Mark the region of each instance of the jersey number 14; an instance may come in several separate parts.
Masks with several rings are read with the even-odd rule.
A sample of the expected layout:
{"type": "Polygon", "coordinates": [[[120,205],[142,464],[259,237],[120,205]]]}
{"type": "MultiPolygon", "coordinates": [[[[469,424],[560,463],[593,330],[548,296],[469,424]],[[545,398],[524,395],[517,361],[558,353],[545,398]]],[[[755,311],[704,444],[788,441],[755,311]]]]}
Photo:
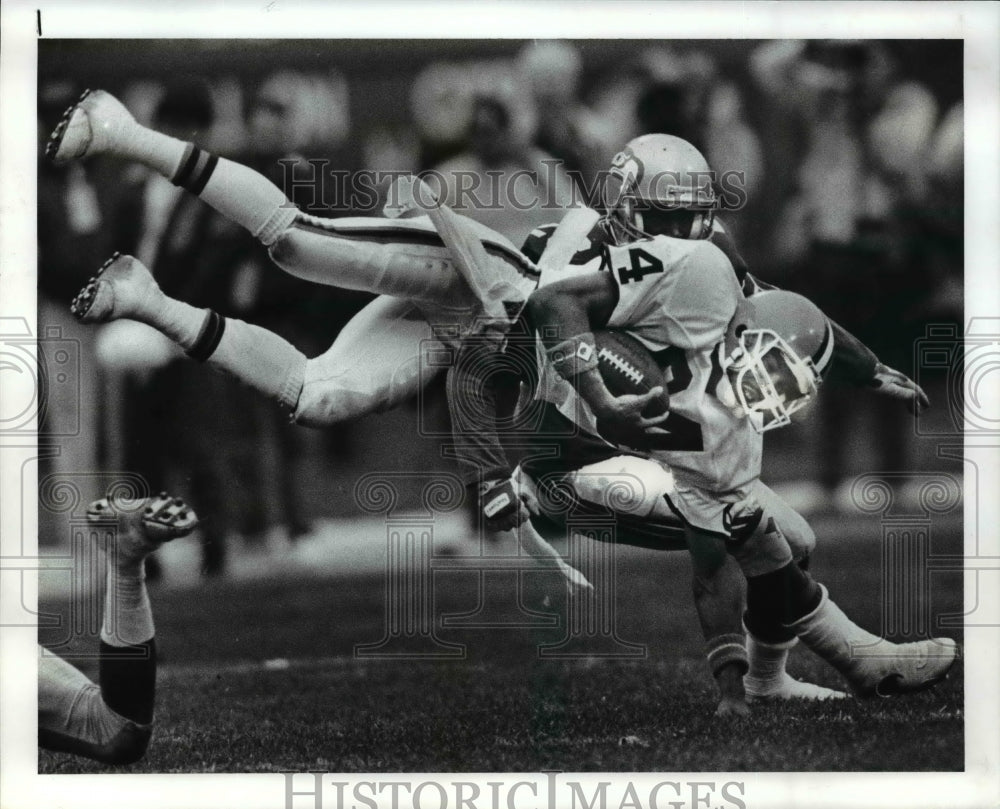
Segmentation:
{"type": "Polygon", "coordinates": [[[628,252],[630,263],[630,267],[617,267],[620,284],[624,284],[634,281],[641,281],[645,276],[664,272],[664,266],[661,260],[641,247],[632,247],[628,252]]]}

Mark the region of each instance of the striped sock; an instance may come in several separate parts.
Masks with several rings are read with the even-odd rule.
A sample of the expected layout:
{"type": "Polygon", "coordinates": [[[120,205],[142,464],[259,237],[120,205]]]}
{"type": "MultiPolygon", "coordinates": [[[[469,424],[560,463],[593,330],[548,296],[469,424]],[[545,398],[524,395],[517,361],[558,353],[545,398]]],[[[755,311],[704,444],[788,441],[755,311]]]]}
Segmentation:
{"type": "Polygon", "coordinates": [[[174,185],[182,187],[196,195],[200,194],[203,190],[219,161],[218,157],[202,150],[192,143],[187,143],[180,165],[170,178],[174,185]]]}
{"type": "Polygon", "coordinates": [[[130,122],[127,133],[117,139],[115,153],[146,165],[202,199],[225,216],[248,230],[269,247],[295,218],[297,210],[280,189],[259,173],[247,167],[206,152],[197,146],[130,122]]]}
{"type": "Polygon", "coordinates": [[[236,319],[223,317],[209,309],[196,338],[190,345],[184,346],[189,357],[201,362],[208,362],[275,400],[288,410],[295,410],[304,381],[307,358],[297,349],[281,337],[261,327],[236,319]]]}
{"type": "Polygon", "coordinates": [[[245,166],[206,152],[193,144],[188,143],[175,171],[169,175],[172,182],[198,196],[228,218],[242,226],[269,247],[295,219],[297,210],[280,189],[264,176],[245,166]]]}

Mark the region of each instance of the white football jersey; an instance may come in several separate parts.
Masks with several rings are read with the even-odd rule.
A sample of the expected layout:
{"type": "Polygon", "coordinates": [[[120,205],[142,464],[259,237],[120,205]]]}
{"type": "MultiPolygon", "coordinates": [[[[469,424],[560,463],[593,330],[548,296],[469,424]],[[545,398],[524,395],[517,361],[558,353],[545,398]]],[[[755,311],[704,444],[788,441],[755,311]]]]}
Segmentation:
{"type": "MultiPolygon", "coordinates": [[[[731,264],[722,251],[708,240],[686,240],[662,236],[624,246],[609,246],[603,256],[587,262],[580,270],[609,270],[619,289],[619,299],[607,327],[625,330],[639,340],[656,356],[667,375],[671,417],[663,426],[670,434],[655,438],[650,455],[670,467],[685,483],[714,491],[728,491],[748,483],[761,473],[762,440],[747,418],[735,414],[715,396],[719,384],[729,385],[718,363],[717,348],[744,295],[731,264]]],[[[570,385],[550,368],[544,367],[538,396],[556,405],[562,414],[590,433],[597,434],[596,421],[590,409],[570,385]]]]}
{"type": "Polygon", "coordinates": [[[667,464],[685,482],[713,491],[730,491],[760,476],[763,441],[745,416],[734,414],[717,396],[718,385],[729,385],[718,361],[718,347],[744,295],[729,260],[720,249],[707,240],[692,241],[661,237],[611,250],[611,271],[619,289],[619,301],[609,321],[609,327],[627,330],[657,356],[667,375],[671,417],[663,426],[671,434],[654,440],[651,456],[667,464]]]}

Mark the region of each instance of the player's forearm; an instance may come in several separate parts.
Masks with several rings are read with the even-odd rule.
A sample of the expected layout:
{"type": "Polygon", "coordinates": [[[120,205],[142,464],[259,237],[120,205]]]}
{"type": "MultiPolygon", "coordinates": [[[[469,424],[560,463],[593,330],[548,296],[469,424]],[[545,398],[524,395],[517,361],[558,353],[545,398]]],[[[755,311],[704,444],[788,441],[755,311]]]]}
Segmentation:
{"type": "Polygon", "coordinates": [[[554,287],[547,287],[535,292],[529,300],[528,304],[531,323],[544,347],[548,360],[556,371],[574,387],[584,400],[596,409],[612,397],[600,375],[597,362],[597,349],[586,302],[576,296],[549,292],[554,287]]]}
{"type": "Polygon", "coordinates": [[[563,294],[556,289],[560,284],[555,284],[535,291],[528,300],[527,310],[532,326],[546,349],[552,348],[572,337],[592,332],[594,328],[591,324],[586,301],[575,295],[563,294]]]}
{"type": "Polygon", "coordinates": [[[497,406],[492,377],[488,372],[491,366],[490,355],[498,350],[495,346],[467,344],[447,374],[447,400],[451,418],[455,452],[463,482],[467,485],[510,478],[512,470],[498,436],[496,413],[497,406]]]}
{"type": "Polygon", "coordinates": [[[606,326],[618,302],[618,290],[613,278],[607,273],[590,273],[556,282],[535,290],[527,302],[527,312],[532,325],[546,347],[550,348],[568,339],[606,326]]]}
{"type": "Polygon", "coordinates": [[[879,361],[876,355],[858,339],[838,324],[830,320],[834,333],[834,347],[831,365],[827,378],[833,381],[861,386],[871,384],[879,361]]]}

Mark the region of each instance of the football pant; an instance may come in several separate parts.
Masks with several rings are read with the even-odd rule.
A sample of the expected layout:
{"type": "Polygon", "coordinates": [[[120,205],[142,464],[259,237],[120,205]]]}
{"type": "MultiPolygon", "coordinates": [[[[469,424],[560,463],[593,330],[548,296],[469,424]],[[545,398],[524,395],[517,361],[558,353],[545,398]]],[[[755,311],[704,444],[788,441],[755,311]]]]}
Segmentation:
{"type": "Polygon", "coordinates": [[[727,545],[747,576],[757,576],[777,570],[792,561],[798,561],[808,556],[815,547],[815,534],[804,518],[759,479],[733,492],[719,493],[685,485],[679,480],[669,501],[685,521],[701,529],[727,537],[727,545]],[[759,518],[754,520],[752,530],[740,531],[738,514],[747,502],[754,502],[761,511],[759,518]]]}
{"type": "Polygon", "coordinates": [[[390,409],[415,395],[441,370],[439,361],[436,365],[430,355],[442,349],[425,317],[412,302],[382,295],[374,300],[353,317],[326,352],[307,361],[303,386],[293,418],[300,425],[318,427],[390,409]]]}

